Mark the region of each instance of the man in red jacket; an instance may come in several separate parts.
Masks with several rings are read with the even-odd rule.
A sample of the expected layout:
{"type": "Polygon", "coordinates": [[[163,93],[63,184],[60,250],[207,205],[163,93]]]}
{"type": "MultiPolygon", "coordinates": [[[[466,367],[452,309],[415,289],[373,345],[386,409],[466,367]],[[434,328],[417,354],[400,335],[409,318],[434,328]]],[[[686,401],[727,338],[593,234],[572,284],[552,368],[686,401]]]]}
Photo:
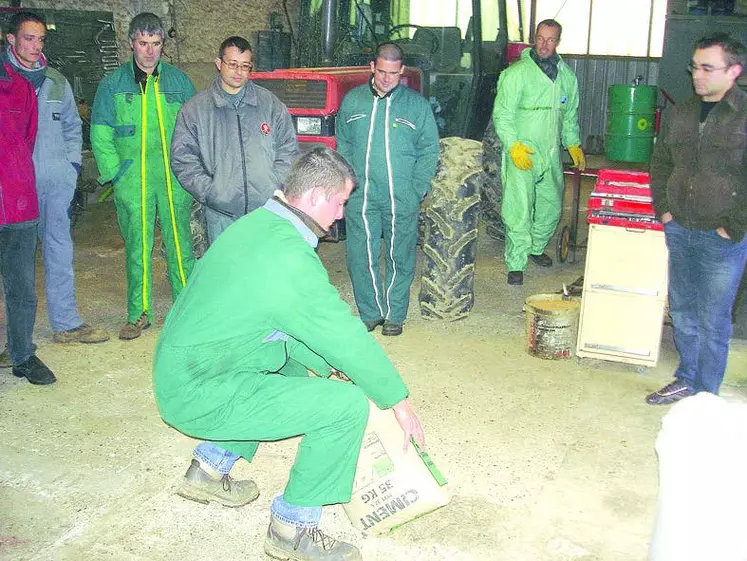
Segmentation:
{"type": "Polygon", "coordinates": [[[39,215],[35,183],[34,165],[32,158],[37,129],[37,102],[33,86],[13,70],[10,64],[0,65],[0,162],[0,268],[3,284],[7,329],[7,344],[13,366],[12,373],[18,377],[25,377],[33,384],[49,385],[56,381],[54,374],[35,355],[35,346],[32,339],[37,303],[35,288],[35,256],[39,215]]]}

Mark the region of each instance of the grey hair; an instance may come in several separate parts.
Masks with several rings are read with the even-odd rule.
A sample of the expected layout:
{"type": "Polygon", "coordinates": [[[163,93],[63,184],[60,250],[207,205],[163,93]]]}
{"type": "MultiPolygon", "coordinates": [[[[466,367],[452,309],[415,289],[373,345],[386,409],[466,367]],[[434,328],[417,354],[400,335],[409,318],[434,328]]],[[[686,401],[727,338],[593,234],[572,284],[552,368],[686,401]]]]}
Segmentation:
{"type": "Polygon", "coordinates": [[[285,180],[283,191],[288,199],[298,199],[306,192],[319,187],[324,188],[328,199],[345,189],[345,185],[348,180],[355,182],[355,174],[353,169],[339,153],[327,147],[315,147],[301,155],[294,163],[285,180]]]}
{"type": "Polygon", "coordinates": [[[166,32],[162,20],[155,14],[148,12],[142,12],[134,17],[129,24],[128,34],[131,41],[134,41],[138,32],[144,35],[159,35],[164,42],[166,38],[166,32]]]}

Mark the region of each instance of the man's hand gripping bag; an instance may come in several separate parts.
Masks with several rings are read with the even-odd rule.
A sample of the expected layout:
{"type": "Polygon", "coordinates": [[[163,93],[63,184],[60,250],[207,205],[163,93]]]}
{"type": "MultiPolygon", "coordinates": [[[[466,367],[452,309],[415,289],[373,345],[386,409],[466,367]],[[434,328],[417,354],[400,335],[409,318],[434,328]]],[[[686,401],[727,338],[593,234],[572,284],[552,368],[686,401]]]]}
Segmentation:
{"type": "Polygon", "coordinates": [[[344,508],[353,526],[366,533],[381,534],[448,504],[451,498],[445,487],[447,482],[425,452],[419,451],[414,443],[410,443],[407,452],[403,451],[404,434],[392,410],[381,410],[371,402],[368,424],[366,428],[358,461],[351,501],[344,508]]]}

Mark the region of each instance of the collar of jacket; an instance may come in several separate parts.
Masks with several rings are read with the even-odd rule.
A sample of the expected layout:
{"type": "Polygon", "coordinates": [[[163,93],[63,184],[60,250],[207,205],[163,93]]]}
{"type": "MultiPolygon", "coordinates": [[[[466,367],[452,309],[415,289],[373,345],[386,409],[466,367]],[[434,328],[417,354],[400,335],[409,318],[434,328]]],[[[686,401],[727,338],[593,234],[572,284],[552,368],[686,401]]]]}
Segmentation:
{"type": "Polygon", "coordinates": [[[747,94],[741,90],[740,86],[736,82],[725,94],[719,103],[723,102],[730,106],[731,110],[737,111],[744,110],[747,103],[747,94]]]}
{"type": "Polygon", "coordinates": [[[18,57],[12,45],[8,45],[4,53],[3,59],[11,64],[16,72],[22,76],[31,83],[37,93],[38,93],[45,80],[49,68],[46,59],[42,53],[40,53],[40,60],[32,67],[25,65],[18,57]]]}
{"type": "Polygon", "coordinates": [[[370,90],[374,97],[378,97],[384,99],[387,97],[392,97],[395,93],[401,87],[401,82],[399,83],[393,88],[388,92],[385,95],[381,96],[374,86],[374,80],[373,75],[369,81],[369,86],[370,90]]]}
{"type": "MultiPolygon", "coordinates": [[[[133,56],[132,64],[134,75],[135,83],[137,84],[146,83],[148,74],[139,67],[136,63],[133,56]]],[[[159,75],[160,66],[162,65],[160,59],[158,63],[152,74],[154,78],[159,75]]]]}
{"type": "Polygon", "coordinates": [[[6,64],[10,67],[10,63],[1,63],[0,61],[0,79],[5,80],[9,80],[10,78],[8,70],[6,68],[6,64]]]}
{"type": "Polygon", "coordinates": [[[264,206],[269,210],[279,216],[283,216],[289,219],[297,228],[309,245],[315,248],[318,246],[318,240],[328,233],[312,218],[303,212],[284,201],[277,195],[270,198],[264,206]]]}
{"type": "Polygon", "coordinates": [[[10,63],[15,67],[23,70],[32,71],[37,71],[45,69],[47,66],[47,60],[44,54],[40,53],[39,61],[30,67],[26,65],[21,61],[12,45],[8,45],[3,55],[3,60],[10,63]]]}
{"type": "MultiPolygon", "coordinates": [[[[220,75],[218,75],[211,86],[211,92],[215,106],[218,107],[227,107],[231,105],[223,94],[220,75]]],[[[245,91],[244,95],[239,104],[242,105],[247,105],[258,106],[258,101],[257,90],[255,85],[251,79],[244,85],[245,91]]]]}

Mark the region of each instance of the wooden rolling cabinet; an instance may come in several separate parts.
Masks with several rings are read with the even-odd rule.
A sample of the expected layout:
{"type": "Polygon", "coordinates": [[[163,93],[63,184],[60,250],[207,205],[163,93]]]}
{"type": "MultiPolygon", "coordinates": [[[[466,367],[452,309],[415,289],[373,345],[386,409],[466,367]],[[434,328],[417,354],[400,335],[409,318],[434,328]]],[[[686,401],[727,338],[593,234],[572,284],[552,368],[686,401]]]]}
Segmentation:
{"type": "Polygon", "coordinates": [[[590,224],[577,349],[577,356],[624,362],[646,366],[655,366],[658,359],[667,290],[667,269],[668,255],[663,231],[590,224]]]}

